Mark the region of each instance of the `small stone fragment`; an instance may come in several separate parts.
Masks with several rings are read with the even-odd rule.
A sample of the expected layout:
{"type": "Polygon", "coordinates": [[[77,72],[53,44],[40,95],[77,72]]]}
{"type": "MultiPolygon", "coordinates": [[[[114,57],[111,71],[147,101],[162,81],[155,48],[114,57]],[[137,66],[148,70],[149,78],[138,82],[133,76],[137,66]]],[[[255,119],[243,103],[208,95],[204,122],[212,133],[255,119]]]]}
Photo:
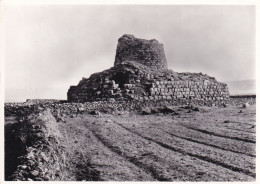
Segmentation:
{"type": "Polygon", "coordinates": [[[244,108],[247,108],[251,105],[249,103],[245,103],[241,106],[244,108]]]}
{"type": "Polygon", "coordinates": [[[34,170],[30,172],[33,176],[38,176],[39,172],[36,170],[34,170]]]}

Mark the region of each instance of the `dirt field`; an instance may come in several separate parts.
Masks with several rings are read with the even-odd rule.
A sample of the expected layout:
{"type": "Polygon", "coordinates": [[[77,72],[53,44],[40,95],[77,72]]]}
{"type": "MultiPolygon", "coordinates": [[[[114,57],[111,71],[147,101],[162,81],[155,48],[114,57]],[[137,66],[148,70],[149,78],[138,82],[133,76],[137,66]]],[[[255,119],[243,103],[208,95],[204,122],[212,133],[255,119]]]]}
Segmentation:
{"type": "Polygon", "coordinates": [[[64,123],[60,123],[59,128],[64,138],[62,143],[67,151],[67,156],[72,164],[72,170],[76,180],[115,181],[255,181],[255,128],[256,116],[255,105],[245,108],[234,107],[222,108],[214,108],[200,107],[199,111],[195,111],[179,107],[175,107],[175,112],[167,114],[160,113],[149,115],[144,115],[130,114],[126,112],[117,115],[105,114],[98,115],[80,114],[75,117],[67,117],[64,123]]]}

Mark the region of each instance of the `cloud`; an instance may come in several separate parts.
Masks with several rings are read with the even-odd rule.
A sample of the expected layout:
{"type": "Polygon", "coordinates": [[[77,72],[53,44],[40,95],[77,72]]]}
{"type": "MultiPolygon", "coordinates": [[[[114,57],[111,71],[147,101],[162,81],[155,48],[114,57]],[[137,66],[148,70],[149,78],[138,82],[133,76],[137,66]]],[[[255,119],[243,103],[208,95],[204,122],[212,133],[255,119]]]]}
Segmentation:
{"type": "Polygon", "coordinates": [[[125,33],[133,34],[137,37],[148,39],[157,39],[164,44],[166,56],[170,68],[178,72],[202,72],[214,76],[220,81],[255,79],[255,6],[151,6],[141,5],[137,6],[121,5],[24,5],[15,6],[11,5],[6,8],[5,42],[6,74],[6,96],[16,100],[31,96],[35,98],[45,97],[48,90],[48,97],[63,97],[70,85],[75,85],[82,77],[86,77],[95,72],[99,72],[113,66],[116,49],[117,39],[125,33]],[[22,95],[16,95],[8,91],[19,88],[22,95]],[[38,89],[33,95],[28,93],[28,89],[38,89]]]}

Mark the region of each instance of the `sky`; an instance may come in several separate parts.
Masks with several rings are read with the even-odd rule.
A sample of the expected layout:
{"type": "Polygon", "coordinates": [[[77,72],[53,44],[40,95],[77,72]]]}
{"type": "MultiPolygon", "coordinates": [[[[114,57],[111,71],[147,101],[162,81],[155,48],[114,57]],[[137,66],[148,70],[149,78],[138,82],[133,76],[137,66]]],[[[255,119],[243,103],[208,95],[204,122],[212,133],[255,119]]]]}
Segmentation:
{"type": "Polygon", "coordinates": [[[93,73],[102,71],[113,66],[118,38],[125,34],[132,34],[138,38],[151,39],[156,39],[164,45],[165,53],[169,69],[178,72],[200,72],[213,76],[220,82],[244,80],[255,80],[255,7],[243,5],[236,6],[208,5],[196,5],[192,6],[184,5],[78,5],[33,4],[35,5],[9,5],[5,7],[4,12],[5,25],[4,30],[5,82],[5,102],[22,101],[35,98],[60,99],[66,99],[67,91],[71,85],[76,85],[84,77],[88,77],[93,73]]]}

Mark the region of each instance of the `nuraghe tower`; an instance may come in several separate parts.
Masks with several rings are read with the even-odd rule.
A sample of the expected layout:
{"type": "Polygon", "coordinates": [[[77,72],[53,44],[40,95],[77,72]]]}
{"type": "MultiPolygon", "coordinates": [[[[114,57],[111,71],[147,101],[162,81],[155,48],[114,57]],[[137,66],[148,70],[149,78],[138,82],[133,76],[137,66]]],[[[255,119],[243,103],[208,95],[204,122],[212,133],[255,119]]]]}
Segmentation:
{"type": "Polygon", "coordinates": [[[219,82],[213,77],[200,73],[178,73],[168,69],[163,45],[154,39],[152,40],[139,39],[131,35],[123,35],[118,41],[114,66],[111,68],[102,72],[93,74],[88,78],[83,78],[77,86],[71,86],[69,89],[67,94],[69,103],[70,102],[110,101],[108,102],[117,101],[169,101],[174,104],[178,104],[178,102],[197,103],[205,105],[223,105],[229,98],[229,93],[227,85],[219,82]]]}

